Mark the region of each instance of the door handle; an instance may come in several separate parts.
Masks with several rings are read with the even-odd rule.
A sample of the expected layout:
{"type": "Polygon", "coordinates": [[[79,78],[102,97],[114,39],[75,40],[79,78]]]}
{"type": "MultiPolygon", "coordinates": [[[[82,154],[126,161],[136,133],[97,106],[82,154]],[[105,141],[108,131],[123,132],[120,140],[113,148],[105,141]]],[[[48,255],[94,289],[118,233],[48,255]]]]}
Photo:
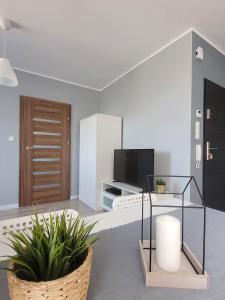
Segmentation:
{"type": "Polygon", "coordinates": [[[25,148],[28,152],[28,150],[32,150],[33,148],[33,146],[26,146],[25,148]]]}
{"type": "Polygon", "coordinates": [[[213,150],[218,150],[218,147],[211,147],[208,149],[213,150]]]}
{"type": "Polygon", "coordinates": [[[213,153],[212,155],[211,150],[218,150],[218,147],[212,147],[211,148],[210,143],[208,140],[206,143],[206,160],[212,160],[213,158],[213,153]]]}

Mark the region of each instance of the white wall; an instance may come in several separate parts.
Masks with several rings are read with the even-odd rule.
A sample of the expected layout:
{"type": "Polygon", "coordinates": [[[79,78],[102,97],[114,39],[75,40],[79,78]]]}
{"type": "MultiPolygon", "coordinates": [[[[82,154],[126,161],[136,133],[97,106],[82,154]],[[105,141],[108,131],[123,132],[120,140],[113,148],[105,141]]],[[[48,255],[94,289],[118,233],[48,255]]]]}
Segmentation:
{"type": "Polygon", "coordinates": [[[155,161],[155,174],[167,174],[190,175],[190,169],[191,111],[191,79],[192,57],[192,34],[190,33],[161,52],[102,92],[100,100],[100,112],[122,116],[124,125],[123,132],[123,138],[124,148],[154,148],[156,156],[155,161]]]}
{"type": "Polygon", "coordinates": [[[17,88],[12,88],[0,86],[0,206],[7,205],[18,204],[19,182],[19,105],[20,95],[23,95],[64,102],[72,104],[72,125],[71,138],[72,143],[71,148],[71,159],[72,163],[71,168],[71,195],[78,195],[79,153],[79,123],[81,119],[97,112],[98,112],[99,97],[99,93],[94,91],[78,87],[68,84],[21,72],[17,72],[19,84],[17,88]],[[8,143],[8,136],[15,136],[15,143],[8,143]]]}

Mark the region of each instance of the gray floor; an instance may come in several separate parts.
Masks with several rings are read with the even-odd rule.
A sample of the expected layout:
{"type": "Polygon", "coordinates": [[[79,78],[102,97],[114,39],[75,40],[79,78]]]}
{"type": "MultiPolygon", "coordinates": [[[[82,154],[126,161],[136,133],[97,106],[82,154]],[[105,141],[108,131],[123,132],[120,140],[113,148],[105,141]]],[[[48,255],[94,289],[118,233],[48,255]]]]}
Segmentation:
{"type": "MultiPolygon", "coordinates": [[[[88,296],[88,300],[143,300],[151,299],[156,300],[225,300],[225,236],[224,232],[225,226],[225,214],[223,213],[208,209],[207,214],[207,249],[206,264],[207,270],[211,277],[211,286],[209,290],[205,291],[150,288],[146,288],[144,284],[138,251],[138,240],[140,237],[140,221],[114,229],[105,231],[101,233],[101,238],[95,246],[89,292],[88,296]]],[[[185,223],[186,227],[185,236],[186,241],[199,257],[201,253],[201,241],[202,225],[199,210],[197,214],[191,209],[185,216],[185,223]]],[[[7,285],[4,271],[1,272],[0,283],[1,294],[0,299],[4,300],[8,300],[7,285]]],[[[178,212],[172,214],[179,216],[178,212]]],[[[147,237],[149,232],[146,232],[147,237]]]]}
{"type": "MultiPolygon", "coordinates": [[[[140,222],[136,222],[119,228],[102,232],[102,238],[94,248],[94,255],[91,279],[88,300],[145,300],[149,299],[156,300],[225,300],[225,213],[219,212],[209,209],[207,212],[207,249],[206,264],[207,270],[211,276],[210,281],[211,285],[210,289],[206,291],[192,290],[150,288],[146,288],[144,284],[138,251],[138,240],[140,237],[140,222]]],[[[185,224],[187,228],[185,231],[185,239],[188,244],[200,258],[202,243],[201,242],[202,224],[199,210],[196,214],[192,209],[185,216],[185,224]]],[[[172,214],[179,216],[177,211],[172,214]]],[[[147,237],[149,232],[146,232],[147,237]]]]}
{"type": "Polygon", "coordinates": [[[82,202],[77,200],[70,200],[66,201],[62,201],[51,203],[41,204],[33,206],[22,207],[13,209],[5,210],[0,211],[0,221],[3,220],[18,217],[25,216],[33,214],[34,210],[34,208],[38,210],[38,212],[43,213],[43,212],[59,210],[64,209],[74,209],[78,211],[81,216],[86,216],[91,215],[97,213],[82,202]]]}

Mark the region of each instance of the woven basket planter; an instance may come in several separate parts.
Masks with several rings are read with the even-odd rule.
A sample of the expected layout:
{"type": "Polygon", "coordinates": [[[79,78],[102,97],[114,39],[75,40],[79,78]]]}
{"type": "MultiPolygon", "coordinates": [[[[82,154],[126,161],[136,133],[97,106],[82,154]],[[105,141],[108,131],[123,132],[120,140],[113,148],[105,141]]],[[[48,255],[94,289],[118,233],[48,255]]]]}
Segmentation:
{"type": "Polygon", "coordinates": [[[92,258],[92,250],[93,249],[89,248],[88,254],[83,264],[77,269],[64,277],[55,280],[44,282],[33,282],[22,280],[16,277],[14,273],[8,271],[8,282],[10,298],[12,300],[42,300],[46,299],[51,300],[60,300],[64,299],[71,300],[86,300],[88,290],[90,274],[92,258]]]}

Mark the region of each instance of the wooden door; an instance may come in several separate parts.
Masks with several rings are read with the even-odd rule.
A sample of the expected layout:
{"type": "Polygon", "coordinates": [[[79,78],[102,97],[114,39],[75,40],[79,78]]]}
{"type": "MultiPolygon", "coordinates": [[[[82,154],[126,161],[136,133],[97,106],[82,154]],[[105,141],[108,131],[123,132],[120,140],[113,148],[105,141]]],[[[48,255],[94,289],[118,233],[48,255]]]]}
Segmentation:
{"type": "Polygon", "coordinates": [[[225,88],[222,87],[208,80],[205,80],[205,88],[204,111],[204,150],[205,154],[204,157],[203,180],[203,190],[204,198],[208,207],[220,210],[225,211],[225,149],[225,88]]]}
{"type": "Polygon", "coordinates": [[[20,185],[19,200],[20,206],[26,206],[35,203],[43,203],[70,199],[70,140],[71,118],[71,105],[28,97],[21,96],[20,103],[20,185]]]}

